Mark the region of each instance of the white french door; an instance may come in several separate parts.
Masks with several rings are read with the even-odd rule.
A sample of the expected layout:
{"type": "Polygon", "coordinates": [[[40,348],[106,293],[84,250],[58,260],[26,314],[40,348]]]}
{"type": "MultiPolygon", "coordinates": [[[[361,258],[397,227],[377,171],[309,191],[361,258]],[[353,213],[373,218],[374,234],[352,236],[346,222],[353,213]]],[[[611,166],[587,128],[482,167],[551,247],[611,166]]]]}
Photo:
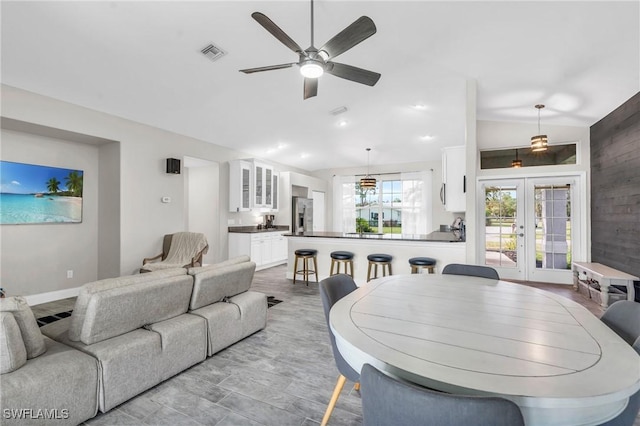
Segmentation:
{"type": "Polygon", "coordinates": [[[571,284],[572,280],[571,265],[572,259],[580,259],[584,257],[583,249],[584,219],[582,213],[584,198],[581,192],[580,176],[561,176],[559,177],[533,177],[513,179],[501,179],[481,180],[478,203],[480,220],[483,222],[479,228],[480,262],[497,270],[501,277],[520,280],[571,284]]]}

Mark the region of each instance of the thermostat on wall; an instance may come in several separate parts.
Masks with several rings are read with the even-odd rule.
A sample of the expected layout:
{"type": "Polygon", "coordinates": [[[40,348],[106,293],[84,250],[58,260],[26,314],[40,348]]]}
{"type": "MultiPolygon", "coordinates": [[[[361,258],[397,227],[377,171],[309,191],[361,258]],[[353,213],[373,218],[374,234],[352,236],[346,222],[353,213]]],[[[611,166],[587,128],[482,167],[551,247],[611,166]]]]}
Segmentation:
{"type": "Polygon", "coordinates": [[[166,197],[162,197],[161,201],[163,202],[161,203],[170,203],[172,198],[164,196],[166,197]]]}

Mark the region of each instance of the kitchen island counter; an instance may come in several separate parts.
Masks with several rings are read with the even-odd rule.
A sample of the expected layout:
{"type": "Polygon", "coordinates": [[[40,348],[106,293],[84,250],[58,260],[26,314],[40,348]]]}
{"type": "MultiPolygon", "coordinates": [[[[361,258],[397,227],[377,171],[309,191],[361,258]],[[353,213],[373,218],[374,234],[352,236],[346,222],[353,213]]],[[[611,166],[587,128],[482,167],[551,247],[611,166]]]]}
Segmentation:
{"type": "Polygon", "coordinates": [[[359,239],[374,239],[381,240],[404,241],[420,241],[443,242],[449,242],[453,243],[464,242],[458,231],[446,232],[435,231],[428,234],[392,234],[366,233],[352,233],[330,232],[315,232],[293,233],[284,234],[287,237],[298,237],[321,238],[336,238],[359,239]]]}
{"type": "Polygon", "coordinates": [[[409,259],[413,257],[429,257],[436,260],[436,272],[441,270],[448,263],[466,263],[466,243],[461,241],[457,232],[435,232],[428,234],[415,235],[411,234],[391,234],[320,232],[292,233],[284,234],[288,241],[288,265],[286,277],[292,280],[295,255],[295,250],[302,249],[317,249],[318,277],[321,280],[329,276],[331,259],[329,254],[334,251],[348,251],[354,253],[354,277],[358,285],[363,285],[366,281],[368,262],[367,258],[368,254],[381,253],[392,255],[392,274],[406,274],[410,273],[409,259]]]}

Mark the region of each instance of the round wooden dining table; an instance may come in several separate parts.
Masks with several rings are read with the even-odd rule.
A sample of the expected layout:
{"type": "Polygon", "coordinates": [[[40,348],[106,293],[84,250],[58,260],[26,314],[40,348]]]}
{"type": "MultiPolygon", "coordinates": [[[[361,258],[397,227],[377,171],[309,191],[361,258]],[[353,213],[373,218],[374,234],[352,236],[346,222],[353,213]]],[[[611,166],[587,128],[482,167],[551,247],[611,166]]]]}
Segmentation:
{"type": "Polygon", "coordinates": [[[394,377],[444,392],[472,395],[497,396],[511,400],[519,406],[527,425],[596,425],[615,417],[626,408],[629,397],[640,389],[640,356],[622,339],[580,304],[561,296],[528,286],[502,281],[475,277],[433,274],[393,275],[372,281],[338,301],[330,311],[330,323],[338,349],[348,363],[358,372],[366,362],[394,377]]]}

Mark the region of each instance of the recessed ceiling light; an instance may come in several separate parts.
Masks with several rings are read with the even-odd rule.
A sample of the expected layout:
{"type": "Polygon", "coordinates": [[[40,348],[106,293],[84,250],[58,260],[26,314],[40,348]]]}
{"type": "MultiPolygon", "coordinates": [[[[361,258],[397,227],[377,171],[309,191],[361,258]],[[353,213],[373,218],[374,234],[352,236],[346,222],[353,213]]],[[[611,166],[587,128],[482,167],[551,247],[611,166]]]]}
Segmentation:
{"type": "Polygon", "coordinates": [[[287,145],[284,143],[280,143],[277,145],[277,149],[280,150],[286,147],[287,145]]]}
{"type": "Polygon", "coordinates": [[[426,105],[419,103],[415,103],[417,104],[412,105],[413,108],[417,110],[424,110],[426,109],[426,105]]]}
{"type": "Polygon", "coordinates": [[[300,156],[300,158],[305,159],[303,158],[308,158],[309,156],[309,154],[307,153],[301,153],[300,156]]]}
{"type": "Polygon", "coordinates": [[[345,127],[348,123],[346,120],[342,120],[337,124],[341,127],[345,127]]]}
{"type": "Polygon", "coordinates": [[[420,139],[426,141],[432,140],[434,137],[433,135],[427,134],[425,135],[420,136],[420,139]]]}

